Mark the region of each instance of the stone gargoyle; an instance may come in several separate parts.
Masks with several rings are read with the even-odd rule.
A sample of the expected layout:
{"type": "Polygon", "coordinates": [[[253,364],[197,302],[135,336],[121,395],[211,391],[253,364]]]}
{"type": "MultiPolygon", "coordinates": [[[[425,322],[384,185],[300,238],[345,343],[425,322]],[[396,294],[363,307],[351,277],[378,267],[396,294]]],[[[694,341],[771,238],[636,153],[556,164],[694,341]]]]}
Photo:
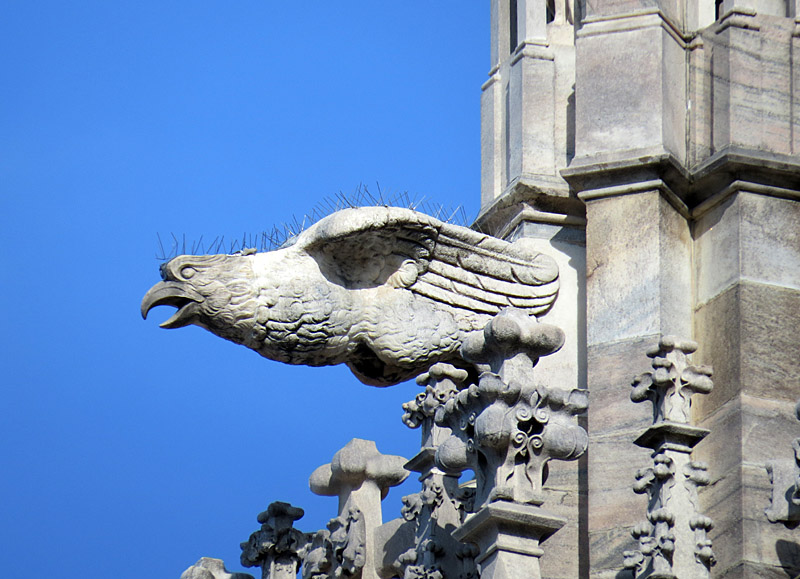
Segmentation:
{"type": "Polygon", "coordinates": [[[194,324],[279,362],[317,366],[345,363],[362,382],[376,386],[388,386],[416,376],[437,362],[459,362],[459,349],[465,336],[483,328],[492,316],[509,307],[518,308],[533,316],[546,312],[558,293],[558,268],[551,258],[532,249],[524,238],[512,244],[408,209],[389,207],[366,207],[341,210],[317,222],[275,251],[257,253],[250,249],[230,255],[179,255],[161,266],[162,281],[150,289],[142,300],[141,311],[144,318],[154,306],[169,305],[179,309],[160,326],[172,329],[194,324]]]}

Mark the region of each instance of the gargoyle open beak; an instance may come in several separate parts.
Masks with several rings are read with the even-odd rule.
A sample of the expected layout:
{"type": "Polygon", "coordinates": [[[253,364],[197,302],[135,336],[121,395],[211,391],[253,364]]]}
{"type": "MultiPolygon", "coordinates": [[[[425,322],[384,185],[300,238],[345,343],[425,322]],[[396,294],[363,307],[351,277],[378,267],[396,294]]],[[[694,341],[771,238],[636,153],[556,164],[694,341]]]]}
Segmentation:
{"type": "Polygon", "coordinates": [[[178,308],[177,312],[159,326],[163,328],[170,329],[183,327],[192,323],[198,310],[200,303],[204,301],[204,297],[192,288],[183,282],[165,281],[157,284],[150,289],[143,298],[141,305],[142,318],[146,319],[148,313],[152,308],[163,305],[168,305],[178,308]]]}

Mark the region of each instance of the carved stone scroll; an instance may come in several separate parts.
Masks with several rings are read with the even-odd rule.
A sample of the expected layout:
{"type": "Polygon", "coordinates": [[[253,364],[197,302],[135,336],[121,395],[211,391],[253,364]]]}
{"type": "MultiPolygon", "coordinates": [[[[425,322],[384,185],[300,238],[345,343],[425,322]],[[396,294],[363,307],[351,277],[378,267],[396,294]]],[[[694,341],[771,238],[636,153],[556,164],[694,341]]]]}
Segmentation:
{"type": "Polygon", "coordinates": [[[632,535],[639,543],[639,550],[625,552],[624,567],[632,570],[636,578],[707,578],[715,559],[707,533],[713,526],[712,520],[699,512],[697,489],[709,483],[705,465],[691,459],[692,450],[710,431],[690,425],[691,394],[710,392],[713,386],[710,366],[691,366],[687,357],[698,348],[696,343],[667,336],[660,339],[659,346],[646,353],[652,360],[652,370],[634,379],[631,398],[635,403],[649,400],[653,403],[654,423],[634,443],[653,450],[653,466],[637,471],[633,492],[649,495],[647,520],[633,528],[632,535]]]}

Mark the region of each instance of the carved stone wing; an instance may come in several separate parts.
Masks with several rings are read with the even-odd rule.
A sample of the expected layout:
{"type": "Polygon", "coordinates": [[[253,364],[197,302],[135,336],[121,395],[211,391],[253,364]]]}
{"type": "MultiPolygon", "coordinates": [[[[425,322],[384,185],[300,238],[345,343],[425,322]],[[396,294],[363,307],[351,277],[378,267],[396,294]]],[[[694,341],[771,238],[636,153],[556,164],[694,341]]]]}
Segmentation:
{"type": "Polygon", "coordinates": [[[426,271],[410,289],[416,293],[453,306],[477,312],[493,315],[507,307],[521,308],[535,315],[545,312],[556,299],[558,291],[558,268],[553,259],[530,248],[527,240],[521,240],[513,244],[469,229],[448,224],[442,224],[435,248],[426,271]]]}
{"type": "Polygon", "coordinates": [[[442,222],[429,216],[407,209],[388,207],[375,207],[340,211],[310,228],[303,239],[301,248],[314,257],[324,275],[330,280],[350,289],[358,289],[387,285],[397,288],[404,288],[442,304],[480,314],[493,315],[507,307],[516,307],[537,315],[546,311],[553,304],[558,292],[558,267],[551,258],[530,248],[526,239],[512,244],[467,228],[442,222]]]}

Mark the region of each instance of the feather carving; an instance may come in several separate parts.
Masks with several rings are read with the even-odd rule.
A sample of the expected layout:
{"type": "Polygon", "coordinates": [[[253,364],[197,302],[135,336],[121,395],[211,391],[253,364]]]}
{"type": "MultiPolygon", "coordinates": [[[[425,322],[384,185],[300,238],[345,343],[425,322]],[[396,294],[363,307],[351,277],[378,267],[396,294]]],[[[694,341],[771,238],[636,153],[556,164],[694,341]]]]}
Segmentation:
{"type": "Polygon", "coordinates": [[[459,346],[467,334],[482,329],[489,319],[507,307],[519,308],[534,316],[549,310],[558,293],[558,269],[552,258],[532,250],[524,239],[513,244],[407,209],[384,207],[344,209],[326,217],[298,235],[292,243],[272,252],[225,255],[178,256],[162,266],[162,281],[151,288],[142,301],[142,316],[158,305],[172,305],[179,310],[161,326],[172,329],[193,323],[229,340],[242,344],[271,359],[294,364],[319,365],[346,363],[362,382],[383,387],[411,378],[438,361],[457,362],[459,346]]]}

